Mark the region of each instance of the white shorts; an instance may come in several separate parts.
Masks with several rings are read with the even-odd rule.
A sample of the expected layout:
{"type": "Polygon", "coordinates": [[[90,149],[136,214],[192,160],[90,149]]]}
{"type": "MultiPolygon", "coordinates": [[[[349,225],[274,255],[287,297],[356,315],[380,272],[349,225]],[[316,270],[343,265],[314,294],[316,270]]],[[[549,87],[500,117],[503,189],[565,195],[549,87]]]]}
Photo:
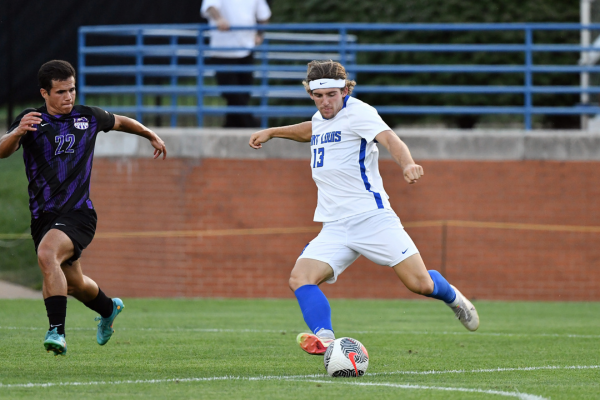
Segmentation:
{"type": "Polygon", "coordinates": [[[317,237],[306,246],[299,258],[313,259],[327,263],[333,268],[334,276],[326,283],[334,283],[340,274],[361,255],[380,265],[389,266],[394,266],[410,256],[418,253],[416,246],[404,229],[399,219],[392,209],[378,209],[370,212],[363,213],[336,221],[323,223],[323,228],[317,237]]]}

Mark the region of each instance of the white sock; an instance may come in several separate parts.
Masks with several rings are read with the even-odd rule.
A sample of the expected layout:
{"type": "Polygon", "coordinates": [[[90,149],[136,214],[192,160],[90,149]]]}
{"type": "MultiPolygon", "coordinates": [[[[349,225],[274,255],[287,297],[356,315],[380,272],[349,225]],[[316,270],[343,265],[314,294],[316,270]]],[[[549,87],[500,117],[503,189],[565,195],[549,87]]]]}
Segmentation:
{"type": "Polygon", "coordinates": [[[456,296],[453,302],[449,303],[446,303],[449,307],[454,308],[459,304],[459,295],[455,290],[456,296]]]}
{"type": "Polygon", "coordinates": [[[322,328],[316,334],[316,336],[322,339],[335,339],[335,336],[333,331],[322,328]]]}

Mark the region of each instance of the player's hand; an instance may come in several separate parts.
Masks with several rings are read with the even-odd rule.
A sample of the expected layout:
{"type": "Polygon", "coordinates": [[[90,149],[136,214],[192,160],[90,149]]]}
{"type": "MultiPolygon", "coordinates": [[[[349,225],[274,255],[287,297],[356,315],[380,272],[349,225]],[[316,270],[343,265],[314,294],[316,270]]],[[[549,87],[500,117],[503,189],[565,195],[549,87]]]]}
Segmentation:
{"type": "Polygon", "coordinates": [[[38,129],[33,125],[38,125],[43,121],[40,117],[42,113],[36,112],[31,112],[23,116],[18,127],[11,132],[17,136],[21,136],[25,135],[28,131],[35,131],[38,129]]]}
{"type": "Polygon", "coordinates": [[[424,171],[422,167],[422,166],[415,164],[409,164],[404,168],[403,173],[404,178],[409,184],[413,184],[416,183],[419,178],[424,175],[424,171]]]}
{"type": "Polygon", "coordinates": [[[151,144],[154,148],[154,159],[157,159],[162,153],[163,155],[163,160],[167,157],[167,152],[164,141],[159,137],[155,134],[153,138],[150,140],[151,144]]]}
{"type": "Polygon", "coordinates": [[[264,35],[260,33],[257,33],[255,36],[255,44],[256,46],[260,46],[263,43],[264,39],[264,35]]]}
{"type": "Polygon", "coordinates": [[[269,134],[269,129],[265,129],[267,130],[262,130],[255,133],[251,135],[249,142],[250,147],[255,148],[253,149],[258,149],[262,148],[262,143],[264,143],[268,141],[272,138],[270,132],[269,134]]]}
{"type": "Polygon", "coordinates": [[[226,31],[230,29],[230,25],[228,21],[227,20],[223,18],[220,18],[215,21],[217,25],[218,30],[222,31],[226,31]]]}

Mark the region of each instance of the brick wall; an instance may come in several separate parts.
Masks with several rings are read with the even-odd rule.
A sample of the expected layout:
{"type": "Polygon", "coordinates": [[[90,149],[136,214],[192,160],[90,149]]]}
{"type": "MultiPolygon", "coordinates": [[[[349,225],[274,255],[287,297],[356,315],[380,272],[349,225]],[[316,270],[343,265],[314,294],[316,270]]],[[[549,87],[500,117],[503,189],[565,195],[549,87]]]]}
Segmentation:
{"type": "MultiPolygon", "coordinates": [[[[92,179],[92,199],[99,214],[98,235],[114,232],[169,231],[261,228],[320,227],[312,220],[316,199],[316,188],[311,178],[307,160],[275,160],[180,159],[161,160],[97,158],[92,179]]],[[[108,294],[130,297],[293,297],[287,285],[289,273],[302,249],[317,233],[234,235],[200,237],[96,238],[82,257],[83,268],[108,294]]],[[[405,185],[398,167],[392,161],[380,161],[380,170],[393,207],[404,222],[431,220],[460,220],[517,223],[600,226],[600,162],[511,161],[495,162],[443,161],[422,161],[427,175],[416,185],[405,185]]],[[[442,265],[442,227],[406,228],[420,250],[428,268],[441,270],[450,281],[472,298],[514,300],[600,300],[600,233],[453,227],[447,227],[445,265],[442,265]]],[[[416,298],[395,277],[393,270],[376,265],[361,257],[341,276],[335,285],[322,285],[329,297],[397,298],[416,298]]]]}

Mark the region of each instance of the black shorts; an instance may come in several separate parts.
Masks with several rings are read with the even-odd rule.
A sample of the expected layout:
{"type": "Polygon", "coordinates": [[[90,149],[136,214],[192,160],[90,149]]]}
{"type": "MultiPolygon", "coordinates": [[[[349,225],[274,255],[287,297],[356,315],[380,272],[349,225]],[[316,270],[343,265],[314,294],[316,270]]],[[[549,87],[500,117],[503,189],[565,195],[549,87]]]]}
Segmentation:
{"type": "Polygon", "coordinates": [[[57,229],[65,233],[71,240],[74,246],[74,255],[66,262],[70,265],[75,261],[80,258],[82,252],[91,242],[95,234],[97,221],[97,215],[94,209],[76,209],[63,214],[47,213],[43,213],[39,218],[31,220],[31,234],[34,242],[36,253],[43,238],[50,229],[57,229]]]}

